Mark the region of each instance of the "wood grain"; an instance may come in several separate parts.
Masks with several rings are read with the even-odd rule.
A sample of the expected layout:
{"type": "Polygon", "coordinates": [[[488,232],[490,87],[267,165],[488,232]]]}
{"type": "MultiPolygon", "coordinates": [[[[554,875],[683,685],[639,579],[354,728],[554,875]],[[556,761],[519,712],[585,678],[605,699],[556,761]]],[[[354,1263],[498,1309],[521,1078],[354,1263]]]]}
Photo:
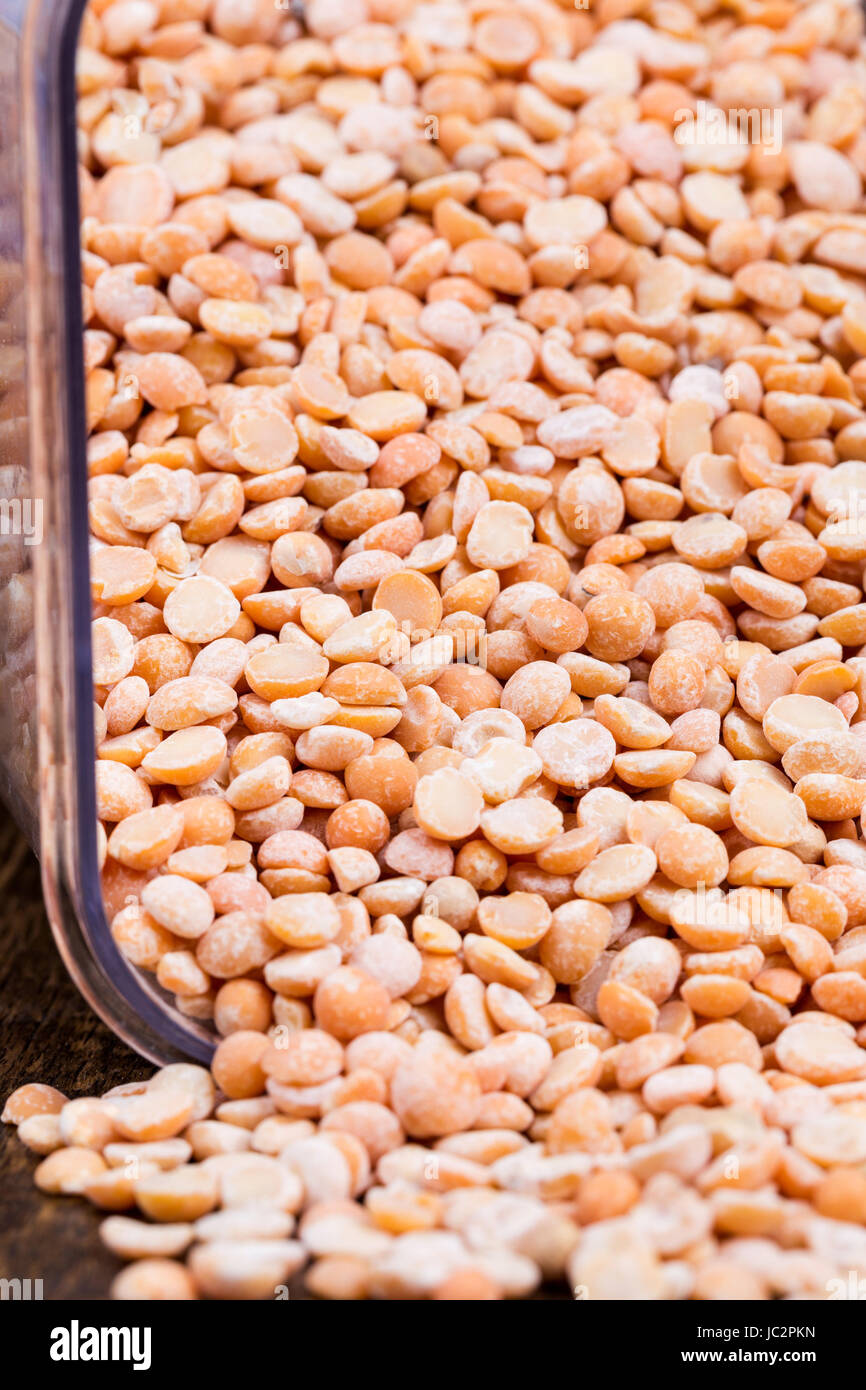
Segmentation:
{"type": "MultiPolygon", "coordinates": [[[[0,1101],[24,1081],[43,1081],[56,1086],[70,1097],[95,1094],[122,1082],[148,1075],[153,1069],[111,1034],[88,1008],[69,979],[54,946],[42,901],[38,864],[5,809],[0,804],[0,1101]]],[[[101,1216],[83,1199],[44,1197],[33,1187],[32,1174],[39,1160],[18,1143],[12,1126],[0,1126],[0,1278],[42,1278],[44,1299],[104,1299],[120,1263],[103,1248],[96,1234],[101,1216]]]]}

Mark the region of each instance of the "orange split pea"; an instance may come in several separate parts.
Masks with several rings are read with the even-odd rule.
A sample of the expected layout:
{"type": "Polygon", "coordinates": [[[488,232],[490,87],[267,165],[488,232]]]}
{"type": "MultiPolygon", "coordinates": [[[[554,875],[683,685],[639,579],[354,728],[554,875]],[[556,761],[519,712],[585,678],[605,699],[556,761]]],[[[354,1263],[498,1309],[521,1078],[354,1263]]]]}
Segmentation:
{"type": "Polygon", "coordinates": [[[266,1298],[300,1278],[314,1295],[336,1298],[525,1299],[550,1282],[606,1300],[819,1297],[857,1261],[866,1159],[866,685],[866,358],[862,14],[850,5],[754,5],[732,15],[712,0],[684,19],[651,8],[312,2],[294,10],[103,0],[84,16],[77,65],[97,842],[112,941],[189,1025],[217,1040],[210,1069],[177,1063],[121,1091],[71,1099],[31,1081],[10,1097],[3,1116],[38,1157],[37,1186],[99,1207],[105,1246],[133,1264],[113,1282],[114,1298],[266,1298]],[[706,142],[696,113],[707,98],[718,111],[796,111],[783,144],[706,142]]]}

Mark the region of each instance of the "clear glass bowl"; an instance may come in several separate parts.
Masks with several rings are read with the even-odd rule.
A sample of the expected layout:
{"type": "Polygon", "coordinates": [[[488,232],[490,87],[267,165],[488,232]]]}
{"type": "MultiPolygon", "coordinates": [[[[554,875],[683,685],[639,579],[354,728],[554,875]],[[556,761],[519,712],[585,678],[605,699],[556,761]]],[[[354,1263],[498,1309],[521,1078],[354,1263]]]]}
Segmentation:
{"type": "Polygon", "coordinates": [[[75,55],[84,0],[0,0],[0,791],[39,856],[46,908],[58,949],[82,996],[122,1040],[153,1061],[210,1058],[214,1039],[206,1027],[179,1014],[171,1000],[126,962],[113,943],[104,911],[97,859],[88,536],[76,136],[75,55]]]}

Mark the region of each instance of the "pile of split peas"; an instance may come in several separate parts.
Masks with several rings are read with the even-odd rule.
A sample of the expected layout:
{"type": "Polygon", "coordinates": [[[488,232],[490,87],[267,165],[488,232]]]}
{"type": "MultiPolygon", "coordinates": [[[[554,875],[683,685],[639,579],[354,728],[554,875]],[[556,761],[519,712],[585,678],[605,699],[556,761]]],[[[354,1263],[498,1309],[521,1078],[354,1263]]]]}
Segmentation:
{"type": "Polygon", "coordinates": [[[101,1237],[128,1264],[112,1285],[119,1299],[280,1298],[293,1277],[328,1298],[517,1299],[558,1280],[589,1300],[825,1298],[837,1278],[866,1272],[866,667],[866,46],[855,0],[433,0],[306,0],[303,11],[260,0],[91,0],[80,34],[78,84],[99,842],[107,912],[119,951],[219,1037],[211,1070],[179,1064],[90,1100],[26,1084],[6,1104],[45,1192],[82,1194],[105,1213],[101,1237]]]}

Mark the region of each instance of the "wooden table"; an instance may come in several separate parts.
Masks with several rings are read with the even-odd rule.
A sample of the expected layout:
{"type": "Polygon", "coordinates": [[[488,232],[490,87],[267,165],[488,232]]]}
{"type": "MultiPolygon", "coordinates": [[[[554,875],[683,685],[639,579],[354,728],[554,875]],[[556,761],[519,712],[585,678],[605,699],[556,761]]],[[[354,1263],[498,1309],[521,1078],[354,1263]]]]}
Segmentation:
{"type": "MultiPolygon", "coordinates": [[[[0,1097],[3,1101],[20,1083],[40,1081],[55,1085],[70,1097],[94,1095],[116,1084],[148,1075],[152,1068],[123,1044],[95,1017],[70,981],[55,948],[42,901],[38,864],[11,819],[0,803],[0,1097]]],[[[0,1278],[42,1279],[44,1299],[106,1299],[110,1282],[122,1263],[103,1249],[96,1232],[102,1216],[83,1199],[44,1197],[32,1185],[32,1173],[39,1159],[18,1143],[13,1126],[0,1126],[0,1278]]]]}

